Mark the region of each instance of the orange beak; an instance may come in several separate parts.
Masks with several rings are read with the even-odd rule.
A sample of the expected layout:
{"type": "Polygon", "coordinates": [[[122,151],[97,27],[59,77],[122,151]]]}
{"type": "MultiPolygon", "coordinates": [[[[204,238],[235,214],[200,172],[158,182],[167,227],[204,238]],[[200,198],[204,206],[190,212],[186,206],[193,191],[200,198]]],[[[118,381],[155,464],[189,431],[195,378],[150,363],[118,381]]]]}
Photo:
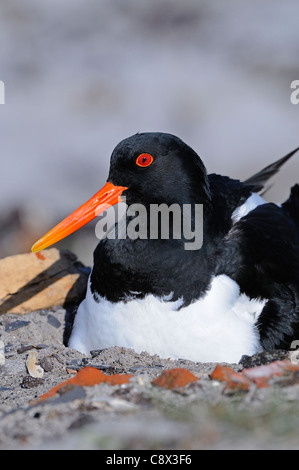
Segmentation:
{"type": "Polygon", "coordinates": [[[37,252],[50,246],[71,234],[92,220],[110,207],[122,201],[121,200],[120,196],[124,190],[129,189],[121,186],[115,186],[111,183],[107,181],[106,185],[89,200],[52,229],[35,243],[32,248],[32,252],[37,252]]]}

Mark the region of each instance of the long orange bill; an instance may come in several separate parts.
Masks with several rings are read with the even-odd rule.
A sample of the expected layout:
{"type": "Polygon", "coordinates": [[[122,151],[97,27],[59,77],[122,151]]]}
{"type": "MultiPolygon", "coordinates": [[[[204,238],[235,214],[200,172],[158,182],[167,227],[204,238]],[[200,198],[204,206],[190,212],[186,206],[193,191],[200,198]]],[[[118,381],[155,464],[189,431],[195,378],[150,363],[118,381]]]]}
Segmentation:
{"type": "Polygon", "coordinates": [[[107,181],[106,185],[89,200],[52,229],[35,243],[32,248],[32,252],[37,252],[50,246],[71,234],[92,220],[110,207],[121,201],[120,196],[124,190],[129,189],[121,186],[116,186],[107,181]]]}

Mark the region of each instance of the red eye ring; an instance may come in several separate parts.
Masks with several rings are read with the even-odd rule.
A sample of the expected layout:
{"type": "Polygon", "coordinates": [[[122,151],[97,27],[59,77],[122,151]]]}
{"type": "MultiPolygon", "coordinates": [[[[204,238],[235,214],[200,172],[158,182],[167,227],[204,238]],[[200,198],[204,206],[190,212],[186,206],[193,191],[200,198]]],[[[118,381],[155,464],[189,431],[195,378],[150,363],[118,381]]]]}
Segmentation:
{"type": "Polygon", "coordinates": [[[138,156],[136,160],[136,164],[141,167],[147,167],[152,164],[153,160],[154,160],[152,156],[150,154],[144,153],[138,156]]]}

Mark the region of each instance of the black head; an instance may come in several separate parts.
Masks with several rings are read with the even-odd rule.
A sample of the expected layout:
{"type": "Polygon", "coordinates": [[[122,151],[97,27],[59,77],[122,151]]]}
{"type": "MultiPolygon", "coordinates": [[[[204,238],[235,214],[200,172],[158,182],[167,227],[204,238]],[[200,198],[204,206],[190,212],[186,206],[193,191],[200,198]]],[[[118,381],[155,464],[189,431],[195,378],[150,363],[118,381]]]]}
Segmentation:
{"type": "Polygon", "coordinates": [[[164,133],[140,133],[126,139],[119,143],[112,153],[108,181],[117,186],[124,186],[128,188],[124,193],[128,204],[137,203],[164,203],[169,204],[176,203],[180,204],[196,202],[203,203],[210,200],[210,190],[206,170],[203,163],[199,157],[192,149],[176,136],[164,133]]]}

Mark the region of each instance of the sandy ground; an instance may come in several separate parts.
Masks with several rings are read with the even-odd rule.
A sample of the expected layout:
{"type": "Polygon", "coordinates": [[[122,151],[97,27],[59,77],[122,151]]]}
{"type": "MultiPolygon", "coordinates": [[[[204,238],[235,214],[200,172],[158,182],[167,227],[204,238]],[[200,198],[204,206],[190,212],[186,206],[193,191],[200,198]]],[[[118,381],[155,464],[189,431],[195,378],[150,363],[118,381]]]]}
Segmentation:
{"type": "MultiPolygon", "coordinates": [[[[68,348],[64,344],[70,325],[71,315],[62,308],[54,308],[48,311],[34,312],[25,316],[3,315],[0,320],[0,340],[5,344],[5,363],[0,369],[0,449],[164,449],[252,449],[299,448],[297,433],[299,422],[299,385],[293,377],[291,383],[278,383],[266,389],[253,389],[246,393],[225,391],[224,385],[210,379],[209,374],[215,369],[215,364],[195,363],[183,360],[173,361],[117,347],[103,350],[88,357],[68,348]],[[32,403],[54,386],[72,377],[76,371],[87,365],[97,367],[106,374],[129,373],[135,375],[128,384],[118,385],[99,384],[92,387],[77,387],[37,404],[32,403]],[[190,370],[199,380],[184,387],[171,390],[155,386],[150,382],[165,370],[173,367],[182,367],[190,370]],[[26,367],[26,358],[31,351],[36,351],[37,358],[46,370],[41,381],[31,380],[26,367]]],[[[230,366],[238,370],[243,366],[235,364],[230,366]]]]}

